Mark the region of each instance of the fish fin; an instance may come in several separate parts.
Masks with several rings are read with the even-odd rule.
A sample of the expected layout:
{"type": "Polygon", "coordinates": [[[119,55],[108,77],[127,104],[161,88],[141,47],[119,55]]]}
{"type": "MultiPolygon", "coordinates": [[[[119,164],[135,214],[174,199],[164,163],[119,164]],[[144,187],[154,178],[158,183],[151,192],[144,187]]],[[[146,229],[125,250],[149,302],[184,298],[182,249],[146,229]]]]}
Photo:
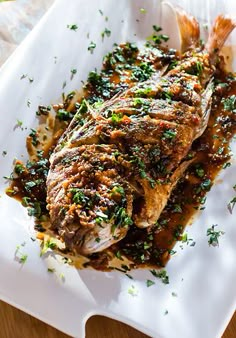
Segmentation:
{"type": "Polygon", "coordinates": [[[181,44],[181,52],[184,52],[192,48],[194,48],[199,44],[200,38],[200,34],[199,25],[196,19],[192,16],[188,14],[181,8],[176,6],[174,9],[175,11],[178,24],[180,32],[181,44]]]}
{"type": "Polygon", "coordinates": [[[201,109],[202,111],[203,116],[202,117],[202,122],[200,125],[194,138],[196,139],[197,138],[201,136],[205,130],[207,126],[211,110],[212,96],[214,89],[213,79],[211,79],[207,85],[202,95],[201,109]]]}
{"type": "Polygon", "coordinates": [[[143,201],[142,206],[137,214],[133,216],[135,225],[139,228],[146,228],[151,226],[155,224],[166,204],[167,200],[169,196],[169,185],[167,184],[159,185],[154,188],[155,189],[151,188],[150,183],[147,179],[139,179],[138,181],[143,189],[143,201]]]}
{"type": "Polygon", "coordinates": [[[168,200],[173,190],[177,184],[180,178],[184,176],[183,175],[184,173],[193,162],[195,160],[194,156],[192,159],[188,160],[183,160],[175,170],[173,173],[170,178],[169,191],[168,200]]]}
{"type": "Polygon", "coordinates": [[[187,160],[181,163],[173,173],[170,178],[170,183],[161,185],[157,185],[154,189],[150,187],[150,182],[146,179],[140,179],[139,183],[141,184],[144,191],[144,203],[139,213],[134,215],[134,221],[135,225],[139,228],[147,228],[154,225],[157,221],[166,205],[172,191],[188,167],[193,161],[195,159],[190,159],[192,160],[187,160]]]}
{"type": "Polygon", "coordinates": [[[232,21],[234,20],[228,16],[220,15],[218,16],[217,16],[211,30],[209,34],[208,40],[205,47],[208,52],[210,55],[214,55],[221,49],[230,33],[236,26],[236,22],[232,21]]]}

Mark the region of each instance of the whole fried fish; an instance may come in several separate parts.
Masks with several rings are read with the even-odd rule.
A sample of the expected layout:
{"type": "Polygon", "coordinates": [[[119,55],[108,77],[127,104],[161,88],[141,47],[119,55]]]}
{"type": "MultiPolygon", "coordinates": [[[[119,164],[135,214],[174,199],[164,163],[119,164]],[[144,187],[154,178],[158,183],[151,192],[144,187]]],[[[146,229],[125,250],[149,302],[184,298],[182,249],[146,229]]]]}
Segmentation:
{"type": "Polygon", "coordinates": [[[47,200],[51,223],[51,229],[62,238],[67,248],[78,254],[87,255],[104,250],[126,236],[128,229],[132,226],[143,228],[151,227],[156,223],[175,185],[191,162],[190,150],[193,141],[203,133],[207,125],[211,106],[211,98],[213,90],[213,79],[219,51],[235,25],[230,18],[220,15],[216,19],[204,49],[200,44],[198,22],[179,9],[176,12],[181,32],[183,53],[180,61],[171,69],[166,71],[160,76],[154,76],[149,80],[136,85],[103,104],[99,109],[89,109],[88,117],[85,124],[81,126],[78,112],[63,135],[50,158],[50,169],[47,180],[47,200]]]}

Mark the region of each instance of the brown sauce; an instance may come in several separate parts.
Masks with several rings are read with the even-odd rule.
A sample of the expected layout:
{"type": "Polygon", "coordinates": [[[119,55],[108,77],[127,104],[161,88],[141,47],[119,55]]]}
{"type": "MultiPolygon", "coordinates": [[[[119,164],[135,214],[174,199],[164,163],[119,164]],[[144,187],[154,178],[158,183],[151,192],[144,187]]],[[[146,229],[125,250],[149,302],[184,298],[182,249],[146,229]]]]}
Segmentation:
{"type": "MultiPolygon", "coordinates": [[[[236,79],[234,75],[225,73],[223,69],[219,69],[215,78],[216,87],[213,99],[211,114],[207,129],[201,137],[194,142],[189,156],[193,155],[193,162],[177,185],[158,221],[152,229],[139,229],[134,226],[130,228],[126,237],[122,240],[101,253],[92,254],[83,266],[86,267],[90,266],[99,270],[107,270],[119,267],[118,269],[127,272],[130,268],[149,267],[159,268],[165,265],[173,252],[173,248],[177,240],[184,240],[183,231],[192,218],[195,212],[204,208],[206,194],[210,189],[216,176],[221,169],[230,165],[230,156],[229,143],[236,131],[236,114],[234,109],[227,109],[226,100],[236,94],[236,79]]],[[[16,161],[11,184],[7,191],[8,195],[21,201],[24,206],[28,207],[29,214],[35,217],[37,230],[42,233],[47,232],[49,218],[46,207],[46,179],[49,166],[49,157],[60,136],[66,128],[73,117],[76,105],[82,103],[81,94],[70,93],[65,99],[63,104],[55,106],[56,118],[51,113],[51,109],[48,109],[47,117],[43,119],[45,124],[27,138],[27,147],[30,159],[27,164],[16,161]]],[[[111,53],[106,57],[103,69],[100,74],[91,71],[87,84],[84,89],[84,96],[90,104],[108,99],[114,95],[140,81],[144,81],[150,76],[152,72],[162,68],[178,59],[178,55],[173,51],[159,46],[156,50],[149,46],[142,53],[133,44],[127,44],[116,47],[115,52],[111,53]]],[[[75,258],[74,264],[81,269],[81,260],[75,258]]],[[[73,258],[73,254],[63,249],[62,254],[73,258]]],[[[38,235],[42,239],[44,235],[38,235]]],[[[193,241],[190,245],[194,245],[193,241]]]]}

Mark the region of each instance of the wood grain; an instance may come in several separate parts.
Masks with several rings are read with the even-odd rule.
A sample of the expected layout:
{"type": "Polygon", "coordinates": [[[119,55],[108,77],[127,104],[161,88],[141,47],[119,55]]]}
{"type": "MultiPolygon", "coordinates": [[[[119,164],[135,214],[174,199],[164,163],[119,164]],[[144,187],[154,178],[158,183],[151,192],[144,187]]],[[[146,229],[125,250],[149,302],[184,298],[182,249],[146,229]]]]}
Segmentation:
{"type": "MultiPolygon", "coordinates": [[[[64,334],[29,315],[3,302],[0,302],[0,338],[69,338],[69,336],[64,334]]],[[[149,337],[131,327],[117,321],[100,316],[93,316],[88,321],[86,327],[86,338],[147,338],[149,337]]],[[[235,313],[222,338],[236,338],[236,313],[235,313]]]]}

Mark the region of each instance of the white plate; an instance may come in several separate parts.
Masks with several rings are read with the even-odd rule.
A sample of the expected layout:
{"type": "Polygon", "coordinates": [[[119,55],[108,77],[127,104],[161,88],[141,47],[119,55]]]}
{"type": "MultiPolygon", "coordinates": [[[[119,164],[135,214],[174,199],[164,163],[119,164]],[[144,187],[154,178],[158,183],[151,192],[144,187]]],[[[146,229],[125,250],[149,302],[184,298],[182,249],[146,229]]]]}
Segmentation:
{"type": "MultiPolygon", "coordinates": [[[[102,314],[125,322],[154,337],[173,338],[207,338],[220,337],[235,308],[236,298],[235,286],[236,274],[236,252],[235,248],[236,238],[235,215],[230,215],[227,209],[227,203],[235,195],[232,187],[235,183],[235,161],[229,169],[221,173],[222,183],[217,183],[208,195],[206,209],[188,230],[189,234],[196,242],[195,248],[187,246],[168,263],[168,272],[170,276],[170,285],[165,285],[157,280],[154,286],[146,288],[146,279],[153,279],[149,271],[137,271],[132,273],[134,281],[117,272],[107,273],[92,271],[78,271],[74,268],[63,265],[54,260],[51,262],[39,257],[39,244],[30,240],[30,231],[33,222],[19,203],[4,195],[5,183],[2,177],[11,173],[13,157],[26,156],[25,147],[25,136],[29,133],[29,128],[37,125],[35,114],[38,105],[55,103],[60,96],[63,82],[67,81],[66,91],[80,87],[80,80],[85,80],[89,71],[101,65],[102,57],[111,49],[114,42],[142,40],[151,33],[153,24],[160,24],[160,1],[94,0],[58,0],[50,10],[3,67],[0,72],[0,153],[7,149],[7,155],[1,158],[0,174],[1,180],[0,221],[0,298],[33,315],[75,337],[84,337],[84,328],[87,318],[94,314],[102,314]],[[219,229],[224,230],[225,234],[220,240],[220,247],[208,247],[206,231],[212,224],[219,224],[219,229]],[[29,256],[27,261],[23,267],[13,259],[16,246],[25,241],[26,245],[21,250],[29,256]],[[102,43],[100,35],[106,26],[113,34],[102,43]],[[90,41],[97,42],[97,47],[92,55],[86,50],[90,41]],[[28,130],[14,129],[18,118],[28,130]],[[77,32],[68,29],[66,24],[79,24],[77,32]],[[131,296],[128,291],[132,284],[137,290],[137,296],[131,296]],[[20,80],[21,74],[27,74],[35,80],[31,83],[26,79],[20,80]],[[78,72],[70,82],[70,72],[71,68],[77,68],[78,72]],[[48,267],[56,266],[56,273],[51,274],[46,271],[48,267]],[[64,283],[58,276],[63,271],[65,275],[64,283]],[[147,8],[147,13],[140,13],[140,8],[147,8]],[[31,106],[27,108],[27,100],[31,100],[31,106]],[[103,16],[99,13],[98,8],[104,12],[103,16]],[[177,297],[172,296],[172,292],[176,293],[177,297]],[[86,39],[89,31],[90,38],[86,39]],[[109,18],[106,23],[105,16],[109,18]],[[164,314],[167,309],[169,314],[164,314]]],[[[210,20],[218,13],[223,12],[235,13],[236,6],[232,2],[192,1],[183,1],[182,5],[203,22],[210,20]]],[[[175,24],[172,20],[161,22],[170,30],[176,32],[175,24]]]]}

